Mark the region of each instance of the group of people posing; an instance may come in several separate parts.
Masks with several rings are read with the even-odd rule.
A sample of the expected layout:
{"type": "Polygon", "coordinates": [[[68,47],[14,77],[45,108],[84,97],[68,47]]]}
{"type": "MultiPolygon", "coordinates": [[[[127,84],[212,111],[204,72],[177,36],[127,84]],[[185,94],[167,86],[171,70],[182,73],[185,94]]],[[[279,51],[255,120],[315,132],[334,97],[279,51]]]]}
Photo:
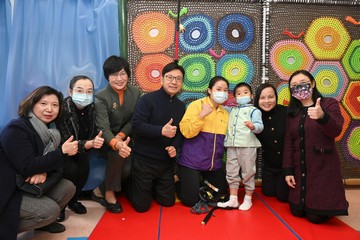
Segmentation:
{"type": "Polygon", "coordinates": [[[129,63],[123,57],[111,56],[104,61],[103,70],[108,85],[95,94],[93,81],[88,76],[75,76],[69,83],[69,96],[64,99],[62,93],[48,86],[39,87],[22,100],[18,108],[19,118],[12,120],[4,128],[0,137],[0,186],[3,191],[0,198],[0,239],[16,239],[17,234],[24,231],[35,229],[51,232],[61,232],[66,230],[60,222],[64,220],[66,207],[78,214],[85,214],[88,210],[78,199],[89,175],[89,149],[95,149],[106,158],[105,180],[93,191],[91,198],[113,213],[121,213],[123,209],[116,195],[123,191],[137,212],[149,211],[153,199],[162,206],[169,207],[174,205],[176,194],[184,205],[191,207],[200,201],[199,190],[205,181],[216,188],[218,195],[228,196],[220,199],[216,206],[224,208],[236,208],[245,211],[252,207],[252,195],[255,188],[255,181],[257,150],[261,147],[263,164],[262,175],[262,194],[276,197],[279,201],[289,202],[291,213],[296,216],[303,217],[314,223],[324,222],[336,215],[347,215],[348,203],[346,199],[341,175],[340,160],[335,147],[335,137],[340,134],[343,122],[338,102],[334,99],[322,97],[316,87],[315,79],[308,71],[300,70],[293,73],[289,80],[290,102],[288,107],[278,105],[276,88],[268,83],[260,84],[254,95],[249,83],[238,83],[233,91],[237,105],[232,107],[225,107],[229,92],[229,82],[221,76],[215,76],[209,82],[207,96],[192,102],[187,106],[176,97],[181,90],[185,74],[183,67],[174,62],[168,64],[162,69],[161,86],[159,90],[142,95],[139,89],[128,82],[131,75],[129,63]],[[20,190],[16,182],[16,175],[23,175],[29,184],[45,183],[50,172],[61,168],[63,176],[51,190],[39,197],[20,190]],[[238,193],[241,180],[245,189],[243,201],[239,204],[238,193]]]}

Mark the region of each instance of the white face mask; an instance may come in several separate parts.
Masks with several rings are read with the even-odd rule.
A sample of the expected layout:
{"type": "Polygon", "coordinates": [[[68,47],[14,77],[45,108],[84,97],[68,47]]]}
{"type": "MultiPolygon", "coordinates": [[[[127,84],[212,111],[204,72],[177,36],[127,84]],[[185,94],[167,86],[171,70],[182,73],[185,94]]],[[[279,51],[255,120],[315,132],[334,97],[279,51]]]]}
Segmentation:
{"type": "Polygon", "coordinates": [[[240,105],[244,105],[250,103],[251,99],[250,96],[241,96],[236,98],[236,102],[240,105]]]}
{"type": "Polygon", "coordinates": [[[81,109],[93,103],[93,94],[87,94],[83,93],[83,94],[74,92],[72,96],[72,99],[76,106],[81,109]]]}
{"type": "Polygon", "coordinates": [[[228,98],[228,93],[226,92],[212,92],[212,98],[216,103],[221,104],[225,102],[228,98]]]}

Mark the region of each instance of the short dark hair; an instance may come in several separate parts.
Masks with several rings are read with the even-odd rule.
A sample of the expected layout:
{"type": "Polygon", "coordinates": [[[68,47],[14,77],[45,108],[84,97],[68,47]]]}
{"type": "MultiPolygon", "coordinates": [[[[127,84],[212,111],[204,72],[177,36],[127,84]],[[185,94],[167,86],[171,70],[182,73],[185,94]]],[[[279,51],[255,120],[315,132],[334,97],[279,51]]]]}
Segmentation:
{"type": "Polygon", "coordinates": [[[35,105],[36,104],[40,101],[42,97],[46,95],[50,95],[55,94],[59,101],[59,112],[57,117],[55,120],[61,117],[63,110],[63,94],[55,89],[49,86],[41,86],[32,91],[28,96],[23,99],[19,105],[18,110],[18,114],[19,116],[29,118],[29,113],[34,110],[33,109],[35,105]]]}
{"type": "MultiPolygon", "coordinates": [[[[293,77],[300,74],[307,76],[314,85],[313,91],[312,94],[312,99],[314,103],[317,101],[317,98],[322,98],[322,96],[320,92],[318,90],[316,86],[316,82],[314,77],[309,71],[305,70],[301,69],[303,70],[298,70],[293,73],[290,77],[288,81],[288,86],[290,93],[291,94],[290,83],[293,77]]],[[[301,101],[297,99],[291,95],[290,99],[290,102],[288,108],[288,114],[291,116],[295,116],[300,112],[303,107],[301,101]]]]}
{"type": "Polygon", "coordinates": [[[131,76],[130,67],[128,62],[125,58],[118,56],[112,55],[106,59],[103,65],[104,78],[105,77],[109,82],[109,75],[113,74],[120,71],[120,70],[124,69],[128,76],[129,79],[131,76]]]}
{"type": "MultiPolygon", "coordinates": [[[[212,78],[211,79],[209,83],[208,89],[212,89],[213,86],[219,81],[225,81],[228,87],[229,87],[229,83],[228,80],[221,76],[215,76],[212,78]]],[[[208,94],[209,96],[209,93],[208,94]]]]}
{"type": "Polygon", "coordinates": [[[162,77],[164,77],[166,73],[170,72],[171,71],[176,69],[181,71],[184,78],[185,74],[185,71],[183,67],[178,64],[178,63],[174,61],[174,62],[169,63],[165,65],[162,71],[162,77]]]}
{"type": "Polygon", "coordinates": [[[274,90],[276,101],[276,105],[278,100],[277,90],[274,85],[273,85],[269,83],[264,83],[260,85],[259,85],[257,89],[256,90],[254,100],[254,106],[258,108],[260,108],[259,106],[259,102],[260,96],[263,90],[270,87],[271,88],[274,90]]]}
{"type": "Polygon", "coordinates": [[[92,79],[91,79],[88,77],[84,75],[78,75],[76,76],[75,76],[70,80],[69,87],[72,91],[73,89],[73,88],[77,81],[82,79],[86,79],[90,80],[93,86],[94,89],[94,85],[92,79]]]}
{"type": "Polygon", "coordinates": [[[251,94],[252,94],[252,89],[250,85],[244,82],[241,82],[237,84],[234,88],[233,92],[234,98],[236,95],[236,90],[241,87],[243,87],[243,86],[248,88],[251,94]]]}

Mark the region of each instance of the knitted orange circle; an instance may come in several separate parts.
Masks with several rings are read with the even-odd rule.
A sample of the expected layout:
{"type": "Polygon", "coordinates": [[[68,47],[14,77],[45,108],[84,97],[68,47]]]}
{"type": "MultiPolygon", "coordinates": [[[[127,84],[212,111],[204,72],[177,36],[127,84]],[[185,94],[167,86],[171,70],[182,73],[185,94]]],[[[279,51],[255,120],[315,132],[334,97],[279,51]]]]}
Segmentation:
{"type": "Polygon", "coordinates": [[[144,53],[151,53],[162,52],[168,48],[173,42],[175,27],[174,21],[166,15],[158,12],[150,12],[138,15],[133,23],[131,35],[132,33],[136,46],[144,53]]]}
{"type": "Polygon", "coordinates": [[[349,115],[345,109],[342,104],[338,104],[340,105],[341,115],[343,116],[344,120],[344,122],[342,130],[340,134],[341,135],[338,135],[335,139],[335,141],[340,141],[343,137],[350,123],[351,119],[349,115]]]}
{"type": "Polygon", "coordinates": [[[138,63],[135,68],[135,79],[141,90],[145,92],[149,92],[157,90],[161,87],[161,75],[163,67],[167,64],[173,61],[172,58],[164,54],[152,54],[150,55],[146,55],[142,57],[138,63]]]}
{"type": "Polygon", "coordinates": [[[351,81],[349,85],[346,92],[342,102],[347,110],[348,110],[353,119],[360,119],[360,95],[359,97],[360,89],[360,81],[351,81]]]}

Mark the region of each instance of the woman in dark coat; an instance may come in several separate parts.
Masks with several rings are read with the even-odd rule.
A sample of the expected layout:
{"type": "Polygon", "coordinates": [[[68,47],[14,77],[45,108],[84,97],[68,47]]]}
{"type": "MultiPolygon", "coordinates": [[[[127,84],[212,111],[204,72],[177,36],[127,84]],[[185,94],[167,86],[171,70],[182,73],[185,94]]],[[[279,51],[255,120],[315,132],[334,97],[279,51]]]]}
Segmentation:
{"type": "Polygon", "coordinates": [[[339,104],[335,99],[322,97],[316,87],[316,83],[314,78],[308,71],[302,70],[298,70],[292,74],[289,80],[289,88],[292,95],[290,101],[284,143],[284,151],[283,168],[285,175],[286,183],[290,186],[289,195],[289,201],[292,214],[299,217],[306,217],[310,222],[317,223],[325,222],[333,216],[340,215],[348,215],[348,203],[345,197],[345,193],[341,173],[340,159],[335,146],[335,138],[341,133],[343,122],[343,118],[340,111],[339,104]]]}
{"type": "Polygon", "coordinates": [[[288,187],[282,173],[283,148],[285,129],[285,124],[287,112],[287,107],[276,103],[278,99],[276,89],[274,86],[268,83],[264,83],[257,88],[254,101],[254,106],[261,110],[264,127],[263,131],[257,135],[257,137],[261,143],[262,155],[262,193],[267,196],[275,196],[280,202],[288,202],[288,187]]]}
{"type": "Polygon", "coordinates": [[[19,118],[12,120],[3,130],[0,137],[0,187],[1,191],[0,200],[0,239],[12,240],[17,238],[17,233],[34,229],[40,229],[54,233],[65,231],[65,226],[55,222],[62,208],[64,208],[75,193],[75,187],[69,180],[62,179],[48,192],[40,197],[36,197],[28,193],[23,192],[17,187],[16,180],[16,174],[22,175],[31,184],[44,183],[47,179],[48,173],[64,166],[63,154],[74,155],[77,151],[77,141],[73,141],[73,135],[59,147],[60,139],[60,134],[54,127],[53,121],[59,116],[62,110],[62,94],[51,87],[45,86],[36,89],[20,103],[18,110],[19,118]]]}

